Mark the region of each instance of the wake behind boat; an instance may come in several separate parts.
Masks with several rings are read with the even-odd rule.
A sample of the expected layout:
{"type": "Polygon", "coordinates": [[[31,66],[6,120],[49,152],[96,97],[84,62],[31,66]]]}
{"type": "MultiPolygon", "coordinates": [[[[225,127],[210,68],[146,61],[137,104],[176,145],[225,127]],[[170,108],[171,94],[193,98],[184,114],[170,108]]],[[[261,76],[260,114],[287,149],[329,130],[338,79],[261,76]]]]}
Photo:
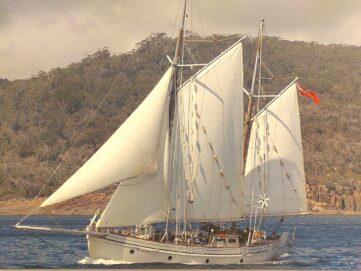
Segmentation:
{"type": "MultiPolygon", "coordinates": [[[[103,213],[95,215],[85,230],[71,232],[64,229],[63,233],[87,235],[89,256],[94,259],[119,260],[134,263],[149,263],[153,262],[195,264],[235,264],[265,262],[279,257],[287,247],[288,233],[268,233],[260,227],[265,216],[301,215],[307,212],[301,135],[296,80],[291,83],[263,108],[258,109],[254,106],[256,99],[263,96],[255,93],[257,70],[260,83],[263,20],[260,26],[258,46],[251,91],[245,91],[243,85],[243,57],[242,38],[192,76],[186,82],[182,82],[182,69],[193,64],[183,64],[184,23],[186,15],[186,1],[185,1],[175,55],[169,67],[158,83],[142,103],[106,142],[84,165],[44,202],[41,207],[52,205],[98,190],[113,184],[119,185],[103,213]],[[248,108],[244,113],[244,91],[248,97],[248,108]]],[[[17,225],[17,229],[53,231],[49,228],[17,225]]]]}

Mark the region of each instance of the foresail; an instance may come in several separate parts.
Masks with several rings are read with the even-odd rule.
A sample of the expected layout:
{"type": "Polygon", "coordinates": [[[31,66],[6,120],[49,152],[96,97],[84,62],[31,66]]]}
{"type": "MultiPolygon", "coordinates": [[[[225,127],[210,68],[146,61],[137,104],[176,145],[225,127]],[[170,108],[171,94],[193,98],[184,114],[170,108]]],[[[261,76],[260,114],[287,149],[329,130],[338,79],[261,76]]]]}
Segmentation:
{"type": "Polygon", "coordinates": [[[168,204],[169,194],[165,185],[164,180],[160,175],[155,173],[155,174],[139,177],[132,180],[121,183],[118,187],[107,207],[101,216],[97,223],[97,227],[114,227],[155,223],[161,222],[167,219],[168,204]]]}
{"type": "Polygon", "coordinates": [[[177,116],[178,126],[175,147],[175,167],[171,178],[178,186],[173,186],[173,208],[177,207],[178,213],[171,216],[183,217],[195,221],[226,220],[233,220],[242,217],[241,180],[242,152],[241,153],[243,110],[243,77],[242,44],[239,42],[230,48],[182,86],[178,93],[178,107],[177,116]],[[187,194],[183,198],[180,194],[187,194]]]}
{"type": "Polygon", "coordinates": [[[158,83],[147,97],[139,106],[98,151],[73,175],[54,193],[40,206],[42,207],[54,204],[98,190],[112,184],[156,172],[157,162],[157,154],[159,147],[160,135],[166,108],[169,85],[172,74],[172,68],[169,68],[158,83]]]}
{"type": "MultiPolygon", "coordinates": [[[[168,177],[169,135],[169,115],[165,113],[161,127],[159,143],[159,148],[155,158],[157,165],[157,171],[128,181],[121,182],[97,223],[97,227],[112,227],[147,224],[166,221],[168,216],[169,206],[169,188],[168,177]]],[[[169,107],[169,97],[167,99],[165,108],[169,107]]]]}
{"type": "Polygon", "coordinates": [[[268,199],[268,208],[264,211],[266,215],[277,215],[300,214],[307,212],[307,208],[305,190],[305,178],[303,162],[303,154],[298,103],[296,85],[292,84],[277,97],[255,117],[252,126],[245,173],[244,186],[244,195],[245,215],[250,215],[252,205],[254,208],[261,207],[261,197],[268,199]]]}

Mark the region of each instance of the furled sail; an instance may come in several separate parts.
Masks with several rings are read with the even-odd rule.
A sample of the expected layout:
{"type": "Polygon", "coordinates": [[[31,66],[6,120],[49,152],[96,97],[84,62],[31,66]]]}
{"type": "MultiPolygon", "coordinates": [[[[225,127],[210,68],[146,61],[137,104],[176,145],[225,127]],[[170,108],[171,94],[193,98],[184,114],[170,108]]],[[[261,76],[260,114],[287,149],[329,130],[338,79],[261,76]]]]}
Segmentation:
{"type": "Polygon", "coordinates": [[[242,45],[239,41],[214,60],[184,84],[178,92],[178,107],[176,119],[178,123],[174,155],[175,159],[172,177],[173,195],[172,210],[176,208],[178,213],[171,217],[186,218],[193,221],[232,220],[242,217],[241,180],[242,154],[241,150],[243,111],[243,72],[242,45]],[[187,196],[182,198],[182,194],[187,196]]]}
{"type": "Polygon", "coordinates": [[[305,178],[303,162],[303,154],[298,103],[296,85],[292,84],[282,92],[261,111],[255,116],[251,130],[250,140],[246,164],[244,184],[244,193],[245,215],[249,215],[251,211],[251,207],[256,208],[261,208],[262,202],[267,201],[268,207],[263,210],[266,215],[277,215],[298,214],[307,213],[307,208],[305,190],[305,178]]]}
{"type": "Polygon", "coordinates": [[[160,135],[166,108],[169,85],[172,74],[172,68],[169,68],[158,83],[151,92],[141,104],[120,127],[89,160],[40,206],[43,207],[57,203],[95,191],[115,183],[145,175],[155,173],[157,164],[157,155],[159,147],[160,135]]]}

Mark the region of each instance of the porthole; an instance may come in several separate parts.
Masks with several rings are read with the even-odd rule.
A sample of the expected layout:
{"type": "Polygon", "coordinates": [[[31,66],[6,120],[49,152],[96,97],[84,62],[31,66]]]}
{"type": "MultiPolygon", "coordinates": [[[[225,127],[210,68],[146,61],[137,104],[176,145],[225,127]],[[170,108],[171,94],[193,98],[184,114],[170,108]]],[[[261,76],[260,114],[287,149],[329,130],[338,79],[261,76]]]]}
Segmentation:
{"type": "Polygon", "coordinates": [[[134,254],[134,250],[132,248],[129,252],[130,254],[134,254]]]}
{"type": "Polygon", "coordinates": [[[240,263],[243,263],[243,259],[240,259],[240,263]]]}
{"type": "Polygon", "coordinates": [[[209,259],[206,259],[205,262],[206,263],[208,264],[209,263],[209,259]]]}
{"type": "Polygon", "coordinates": [[[172,256],[168,256],[168,260],[172,260],[172,256]]]}

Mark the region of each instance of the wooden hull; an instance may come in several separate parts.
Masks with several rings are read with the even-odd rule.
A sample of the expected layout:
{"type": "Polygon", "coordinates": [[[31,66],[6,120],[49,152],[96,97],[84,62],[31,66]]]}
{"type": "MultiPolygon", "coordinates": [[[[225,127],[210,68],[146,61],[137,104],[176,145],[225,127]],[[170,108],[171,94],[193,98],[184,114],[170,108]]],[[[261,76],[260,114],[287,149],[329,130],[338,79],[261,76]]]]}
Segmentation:
{"type": "Polygon", "coordinates": [[[113,234],[109,234],[103,237],[87,235],[89,253],[90,259],[102,259],[120,261],[128,263],[167,263],[212,265],[243,264],[250,264],[269,261],[277,258],[284,253],[288,236],[288,232],[284,232],[280,238],[264,245],[236,248],[215,248],[203,246],[186,246],[149,241],[113,234]]]}

